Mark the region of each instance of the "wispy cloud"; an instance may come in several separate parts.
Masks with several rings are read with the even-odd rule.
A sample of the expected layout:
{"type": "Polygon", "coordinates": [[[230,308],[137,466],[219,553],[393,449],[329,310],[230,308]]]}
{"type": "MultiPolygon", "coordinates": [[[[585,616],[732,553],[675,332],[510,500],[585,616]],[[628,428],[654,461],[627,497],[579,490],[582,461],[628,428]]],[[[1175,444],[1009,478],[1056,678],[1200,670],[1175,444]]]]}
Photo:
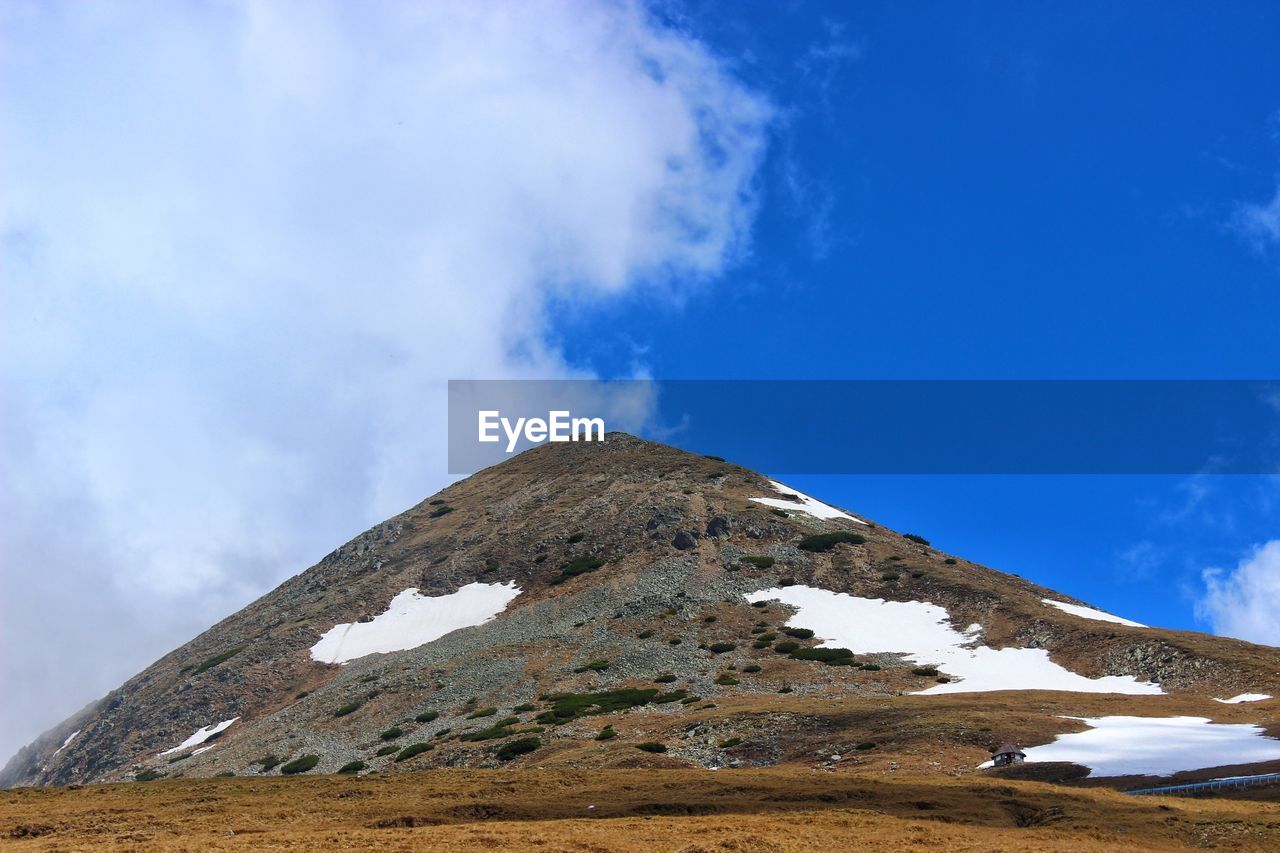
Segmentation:
{"type": "Polygon", "coordinates": [[[655,285],[668,294],[717,275],[743,251],[755,210],[754,178],[766,147],[772,108],[693,38],[658,24],[638,4],[567,2],[11,4],[0,19],[5,106],[0,128],[0,262],[6,273],[0,305],[0,385],[5,421],[0,449],[0,683],[5,684],[0,754],[359,530],[423,497],[445,482],[444,379],[580,375],[547,339],[547,299],[589,301],[655,285]]]}

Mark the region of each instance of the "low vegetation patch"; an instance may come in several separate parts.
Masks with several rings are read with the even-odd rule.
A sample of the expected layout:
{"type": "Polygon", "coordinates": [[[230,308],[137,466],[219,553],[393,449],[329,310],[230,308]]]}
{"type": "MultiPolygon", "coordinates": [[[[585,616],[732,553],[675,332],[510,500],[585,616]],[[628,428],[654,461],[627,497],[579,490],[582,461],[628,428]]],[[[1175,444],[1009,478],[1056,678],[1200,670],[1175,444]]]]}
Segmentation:
{"type": "Polygon", "coordinates": [[[917,667],[912,669],[912,673],[918,676],[937,676],[938,674],[936,667],[927,666],[925,667],[917,667]]]}
{"type": "Polygon", "coordinates": [[[836,545],[845,544],[859,545],[866,543],[866,539],[863,535],[842,531],[828,533],[816,534],[805,537],[797,544],[800,549],[812,552],[826,552],[832,550],[836,545]]]}
{"type": "Polygon", "coordinates": [[[468,715],[466,719],[478,719],[495,715],[498,709],[495,707],[490,707],[475,711],[468,715]]]}
{"type": "Polygon", "coordinates": [[[428,518],[438,518],[448,514],[454,511],[453,507],[446,505],[440,505],[438,508],[428,514],[428,518]]]}
{"type": "Polygon", "coordinates": [[[605,660],[596,660],[575,668],[573,672],[579,674],[591,671],[600,672],[608,669],[610,665],[609,661],[605,660]]]}
{"type": "Polygon", "coordinates": [[[342,766],[337,772],[340,774],[353,774],[358,772],[366,767],[365,762],[358,760],[354,760],[342,766]]]}
{"type": "Polygon", "coordinates": [[[885,572],[881,574],[881,580],[886,581],[897,581],[900,577],[899,573],[893,572],[885,572]]]}
{"type": "Polygon", "coordinates": [[[855,747],[856,750],[863,751],[872,749],[876,748],[877,744],[873,742],[862,742],[858,743],[855,747]]]}
{"type": "Polygon", "coordinates": [[[652,629],[647,629],[638,633],[637,636],[640,639],[647,639],[655,635],[656,631],[652,629]]]}
{"type": "Polygon", "coordinates": [[[792,641],[784,641],[774,645],[774,652],[781,654],[789,654],[801,648],[799,643],[792,641]]]}
{"type": "Polygon", "coordinates": [[[803,628],[784,628],[783,631],[787,636],[798,639],[809,639],[814,637],[814,630],[803,628]]]}
{"type": "Polygon", "coordinates": [[[735,650],[737,646],[733,643],[727,642],[717,642],[710,645],[707,649],[714,654],[723,654],[735,650]]]}
{"type": "Polygon", "coordinates": [[[587,535],[582,531],[578,531],[568,537],[568,544],[576,544],[583,541],[587,535]]]}
{"type": "Polygon", "coordinates": [[[552,703],[551,709],[540,714],[535,718],[540,724],[555,725],[580,717],[613,712],[649,704],[658,696],[660,691],[655,688],[624,688],[614,690],[591,693],[561,693],[545,695],[545,700],[552,703]]]}
{"type": "Polygon", "coordinates": [[[364,703],[364,700],[355,700],[346,704],[335,710],[334,715],[336,717],[342,717],[352,713],[361,708],[364,703]]]}
{"type": "Polygon", "coordinates": [[[166,773],[152,769],[146,769],[135,775],[135,781],[142,782],[147,782],[156,780],[165,777],[166,773]]]}
{"type": "Polygon", "coordinates": [[[532,703],[524,703],[514,707],[512,710],[516,713],[521,713],[536,711],[536,705],[532,703]]]}
{"type": "Polygon", "coordinates": [[[610,723],[604,727],[597,735],[595,739],[600,741],[608,740],[616,737],[616,732],[610,723]]]}
{"type": "Polygon", "coordinates": [[[280,760],[277,756],[269,754],[259,759],[255,762],[261,766],[263,772],[268,772],[275,767],[280,764],[280,760]]]}
{"type": "Polygon", "coordinates": [[[738,746],[744,742],[740,737],[732,737],[722,741],[718,746],[723,749],[729,749],[738,746]]]}
{"type": "Polygon", "coordinates": [[[743,556],[739,558],[739,562],[748,564],[762,570],[771,568],[776,562],[775,558],[770,556],[743,556]]]}
{"type": "Polygon", "coordinates": [[[244,649],[237,647],[207,658],[195,668],[193,675],[198,675],[223,663],[240,653],[244,649]]]}
{"type": "Polygon", "coordinates": [[[488,728],[459,735],[459,740],[467,742],[478,742],[506,737],[512,734],[509,727],[520,722],[518,717],[510,717],[499,721],[488,728]]]}
{"type": "Polygon", "coordinates": [[[654,679],[655,683],[672,683],[677,680],[676,676],[672,674],[661,674],[654,679]]]}
{"type": "Polygon", "coordinates": [[[757,673],[762,671],[762,666],[755,664],[750,664],[743,667],[742,670],[745,673],[757,673]]]}
{"type": "Polygon", "coordinates": [[[846,648],[802,648],[789,653],[790,658],[798,660],[806,660],[823,662],[829,665],[857,665],[851,650],[846,648]]]}
{"type": "Polygon", "coordinates": [[[502,745],[496,752],[496,757],[501,761],[509,761],[521,755],[535,751],[542,745],[538,737],[527,737],[511,741],[502,745]]]}
{"type": "Polygon", "coordinates": [[[605,563],[604,559],[588,556],[581,556],[561,566],[561,574],[552,580],[552,584],[559,584],[582,574],[593,572],[602,567],[605,563]]]}
{"type": "Polygon", "coordinates": [[[425,723],[433,721],[439,717],[439,712],[435,711],[426,711],[415,716],[414,720],[420,723],[425,723]]]}
{"type": "Polygon", "coordinates": [[[644,742],[642,743],[636,744],[636,748],[651,753],[664,753],[668,750],[665,744],[658,742],[644,742]]]}
{"type": "Polygon", "coordinates": [[[408,746],[401,750],[394,760],[398,763],[405,761],[425,752],[435,749],[433,744],[420,742],[408,746]]]}
{"type": "Polygon", "coordinates": [[[736,678],[728,673],[724,673],[715,679],[715,684],[723,686],[735,686],[740,684],[740,681],[736,678]]]}
{"type": "Polygon", "coordinates": [[[903,534],[903,538],[928,547],[931,543],[925,538],[916,534],[911,533],[903,534]]]}
{"type": "Polygon", "coordinates": [[[303,773],[312,769],[319,763],[320,757],[314,754],[309,754],[300,757],[281,766],[281,773],[287,775],[293,775],[303,773]]]}
{"type": "Polygon", "coordinates": [[[388,745],[380,748],[376,751],[376,755],[380,757],[392,754],[397,752],[402,748],[395,745],[388,745]]]}

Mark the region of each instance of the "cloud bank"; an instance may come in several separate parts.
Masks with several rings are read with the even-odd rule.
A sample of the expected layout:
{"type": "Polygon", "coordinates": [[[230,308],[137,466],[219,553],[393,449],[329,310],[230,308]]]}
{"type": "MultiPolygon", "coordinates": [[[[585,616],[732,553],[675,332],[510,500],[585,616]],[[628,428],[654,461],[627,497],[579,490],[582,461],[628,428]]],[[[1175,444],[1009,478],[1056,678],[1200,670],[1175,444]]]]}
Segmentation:
{"type": "Polygon", "coordinates": [[[1206,569],[1201,575],[1206,589],[1196,606],[1197,617],[1209,623],[1215,633],[1273,646],[1280,646],[1280,540],[1271,540],[1255,548],[1230,572],[1217,568],[1206,569]]]}
{"type": "Polygon", "coordinates": [[[553,309],[648,287],[661,299],[714,278],[744,251],[755,208],[753,186],[769,133],[770,105],[702,44],[629,3],[9,3],[0,15],[5,113],[0,124],[0,264],[4,271],[0,312],[0,682],[8,687],[0,715],[0,755],[5,753],[370,524],[415,502],[445,483],[444,379],[583,376],[546,342],[553,309]]]}

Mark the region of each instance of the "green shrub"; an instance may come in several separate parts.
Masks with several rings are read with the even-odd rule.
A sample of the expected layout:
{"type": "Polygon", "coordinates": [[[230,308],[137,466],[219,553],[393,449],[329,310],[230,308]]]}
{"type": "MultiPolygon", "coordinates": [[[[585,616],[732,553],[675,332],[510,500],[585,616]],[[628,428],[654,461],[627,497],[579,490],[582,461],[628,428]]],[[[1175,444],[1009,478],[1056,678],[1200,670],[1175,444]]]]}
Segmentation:
{"type": "Polygon", "coordinates": [[[527,737],[514,740],[502,745],[495,754],[499,761],[509,761],[521,755],[535,751],[542,745],[538,737],[527,737]]]}
{"type": "Polygon", "coordinates": [[[280,764],[280,760],[277,756],[269,754],[254,762],[261,766],[263,772],[268,772],[275,767],[280,764]]]}
{"type": "Polygon", "coordinates": [[[742,671],[745,673],[757,673],[762,671],[762,667],[756,664],[750,664],[743,667],[742,671]]]}
{"type": "Polygon", "coordinates": [[[800,644],[793,641],[783,641],[774,646],[774,652],[781,654],[789,654],[800,648],[800,644]]]}
{"type": "Polygon", "coordinates": [[[548,694],[545,699],[553,703],[551,709],[540,714],[536,718],[537,722],[549,725],[555,725],[580,717],[613,712],[651,703],[659,694],[658,688],[623,688],[614,690],[592,693],[568,693],[548,694]]]}
{"type": "Polygon", "coordinates": [[[724,673],[715,679],[715,683],[724,686],[735,686],[741,684],[738,679],[727,673],[724,673]]]}
{"type": "Polygon", "coordinates": [[[855,662],[852,651],[846,648],[802,648],[789,653],[790,658],[798,660],[806,660],[823,662],[829,665],[853,665],[855,662]]]}
{"type": "Polygon", "coordinates": [[[903,534],[903,538],[925,546],[929,546],[931,542],[923,537],[912,533],[903,534]]]}
{"type": "Polygon", "coordinates": [[[859,666],[860,670],[869,671],[880,671],[882,666],[872,663],[864,663],[859,666]]]}
{"type": "Polygon", "coordinates": [[[768,648],[772,645],[771,641],[762,639],[756,641],[752,644],[752,648],[759,650],[768,648]]]}
{"type": "Polygon", "coordinates": [[[364,703],[364,700],[354,700],[341,707],[334,712],[334,717],[342,717],[352,713],[361,708],[364,703]]]}
{"type": "Polygon", "coordinates": [[[585,664],[574,669],[573,672],[579,674],[591,671],[600,672],[608,669],[610,665],[609,661],[605,660],[597,660],[585,664]]]}
{"type": "Polygon", "coordinates": [[[236,776],[235,772],[229,770],[216,773],[214,778],[228,778],[236,776]]]}
{"type": "Polygon", "coordinates": [[[647,639],[655,635],[656,631],[652,629],[647,629],[640,632],[637,636],[640,639],[647,639]]]}
{"type": "Polygon", "coordinates": [[[768,608],[768,601],[761,600],[759,601],[751,602],[751,606],[754,608],[768,608]]]}
{"type": "Polygon", "coordinates": [[[568,537],[568,544],[576,544],[583,541],[586,535],[584,531],[578,531],[568,537]]]}
{"type": "Polygon", "coordinates": [[[768,631],[767,627],[757,625],[751,629],[750,633],[754,635],[764,634],[768,631]]]}
{"type": "Polygon", "coordinates": [[[704,458],[721,463],[725,463],[726,461],[723,457],[707,454],[703,454],[704,458]]]}
{"type": "Polygon", "coordinates": [[[402,748],[395,745],[388,745],[380,748],[376,751],[376,755],[380,757],[392,754],[397,752],[402,748]]]}
{"type": "Polygon", "coordinates": [[[731,737],[720,743],[719,747],[723,749],[729,749],[737,746],[743,743],[742,739],[738,737],[731,737]]]}
{"type": "Polygon", "coordinates": [[[769,643],[777,639],[776,633],[768,632],[757,637],[757,642],[761,641],[769,643]]]}
{"type": "Polygon", "coordinates": [[[654,679],[655,683],[672,683],[677,680],[676,676],[672,674],[661,674],[654,679]]]}
{"type": "Polygon", "coordinates": [[[936,679],[937,683],[942,684],[950,683],[951,679],[949,677],[940,675],[936,679]]]}
{"type": "Polygon", "coordinates": [[[793,688],[789,685],[785,685],[779,689],[779,693],[785,694],[793,692],[793,688]]]}
{"type": "Polygon", "coordinates": [[[789,518],[788,514],[783,510],[778,508],[771,508],[769,512],[777,516],[784,518],[789,518]]]}
{"type": "Polygon", "coordinates": [[[877,744],[873,742],[859,742],[855,747],[856,750],[864,751],[876,748],[877,744]]]}
{"type": "Polygon", "coordinates": [[[715,615],[711,615],[704,618],[704,622],[709,624],[717,621],[717,617],[715,615]]]}
{"type": "Polygon", "coordinates": [[[157,780],[167,775],[163,772],[152,769],[146,769],[135,775],[135,781],[142,782],[147,782],[157,780]]]}
{"type": "Polygon", "coordinates": [[[533,562],[536,564],[540,564],[544,562],[548,558],[548,554],[543,553],[534,558],[533,562]]]}
{"type": "Polygon", "coordinates": [[[425,723],[433,721],[439,717],[439,712],[435,711],[426,711],[415,716],[414,720],[420,723],[425,723]]]}
{"type": "Polygon", "coordinates": [[[936,667],[928,666],[923,667],[917,667],[912,669],[912,673],[918,676],[937,676],[938,674],[936,667]]]}
{"type": "Polygon", "coordinates": [[[797,581],[791,577],[783,577],[778,582],[778,586],[783,588],[791,586],[796,585],[797,581]]]}
{"type": "Polygon", "coordinates": [[[496,714],[498,709],[495,707],[490,707],[475,711],[467,716],[467,719],[475,719],[492,716],[496,714]]]}
{"type": "Polygon", "coordinates": [[[601,729],[601,730],[596,737],[596,740],[601,741],[611,739],[616,737],[616,733],[611,724],[601,729]]]}
{"type": "Polygon", "coordinates": [[[408,746],[401,750],[394,760],[398,763],[405,761],[425,752],[435,749],[433,744],[420,742],[408,746]]]}
{"type": "Polygon", "coordinates": [[[320,757],[314,754],[309,754],[300,757],[281,766],[281,773],[287,775],[291,775],[303,773],[312,769],[319,763],[320,757]]]}
{"type": "Polygon", "coordinates": [[[532,703],[526,703],[515,706],[512,710],[517,713],[524,713],[536,710],[536,705],[532,703]]]}
{"type": "Polygon", "coordinates": [[[739,558],[739,562],[749,564],[757,568],[762,570],[771,568],[776,562],[775,558],[770,556],[743,556],[739,558]]]}
{"type": "Polygon", "coordinates": [[[561,566],[561,574],[552,580],[552,584],[559,584],[579,575],[596,571],[605,564],[605,560],[595,557],[581,556],[561,566]]]}
{"type": "Polygon", "coordinates": [[[900,575],[895,572],[885,572],[881,574],[881,580],[886,581],[895,581],[899,579],[900,575]]]}
{"type": "Polygon", "coordinates": [[[636,744],[636,748],[651,753],[664,753],[668,750],[665,744],[658,742],[644,742],[642,743],[636,744]]]}
{"type": "Polygon", "coordinates": [[[678,637],[674,637],[670,639],[669,638],[668,643],[673,646],[677,646],[682,643],[682,639],[678,637]]]}
{"type": "Polygon", "coordinates": [[[452,727],[446,727],[436,732],[433,736],[435,738],[444,738],[452,732],[452,727]]]}
{"type": "Polygon", "coordinates": [[[381,733],[380,738],[385,741],[393,740],[400,737],[404,734],[403,730],[397,726],[393,726],[393,727],[381,733]]]}
{"type": "Polygon", "coordinates": [[[723,654],[735,650],[737,646],[733,643],[725,642],[717,642],[710,645],[708,648],[713,654],[723,654]]]}
{"type": "Polygon", "coordinates": [[[243,648],[237,647],[207,658],[195,668],[193,675],[198,675],[223,663],[241,652],[243,648]]]}
{"type": "Polygon", "coordinates": [[[812,552],[826,552],[831,550],[837,545],[842,543],[856,545],[864,544],[867,540],[864,536],[844,531],[830,533],[816,534],[805,537],[797,544],[800,549],[812,552]]]}
{"type": "Polygon", "coordinates": [[[702,700],[700,696],[689,696],[680,700],[680,704],[685,705],[690,705],[702,700]]]}
{"type": "Polygon", "coordinates": [[[656,704],[665,704],[684,699],[689,695],[687,691],[682,689],[678,689],[673,691],[658,694],[652,701],[656,704]]]}
{"type": "Polygon", "coordinates": [[[814,630],[803,628],[784,628],[783,631],[787,636],[798,639],[809,639],[814,637],[814,630]]]}
{"type": "Polygon", "coordinates": [[[428,502],[428,504],[434,506],[442,505],[446,502],[442,499],[434,499],[428,502]]]}
{"type": "Polygon", "coordinates": [[[919,579],[925,575],[924,571],[917,570],[913,570],[910,574],[913,579],[919,579]]]}
{"type": "Polygon", "coordinates": [[[365,762],[358,760],[354,760],[342,766],[337,772],[340,774],[352,774],[364,769],[366,766],[365,762]]]}
{"type": "Polygon", "coordinates": [[[469,742],[477,742],[502,738],[513,734],[508,727],[519,722],[519,718],[511,717],[497,722],[488,728],[466,733],[459,735],[459,740],[469,742]]]}
{"type": "Polygon", "coordinates": [[[944,560],[944,564],[951,565],[956,565],[958,561],[954,558],[949,557],[944,560]]]}
{"type": "Polygon", "coordinates": [[[441,505],[436,509],[428,514],[428,518],[438,518],[448,514],[454,511],[453,507],[446,505],[441,505]]]}

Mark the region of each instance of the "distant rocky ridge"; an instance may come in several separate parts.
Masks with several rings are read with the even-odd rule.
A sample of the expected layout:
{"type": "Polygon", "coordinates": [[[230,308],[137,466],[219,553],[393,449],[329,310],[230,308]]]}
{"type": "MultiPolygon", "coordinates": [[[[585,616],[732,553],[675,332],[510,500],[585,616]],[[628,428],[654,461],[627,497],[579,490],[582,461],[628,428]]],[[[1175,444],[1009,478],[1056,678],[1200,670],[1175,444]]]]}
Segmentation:
{"type": "Polygon", "coordinates": [[[1071,716],[1188,714],[1279,732],[1273,700],[1222,704],[1226,697],[1280,695],[1280,650],[1232,640],[1125,624],[1019,577],[990,570],[803,495],[731,463],[614,433],[602,444],[545,444],[467,479],[370,530],[168,655],[19,752],[0,773],[0,785],[49,785],[187,776],[420,770],[440,766],[763,766],[796,761],[975,773],[994,740],[1042,743],[1085,726],[1071,716]],[[891,620],[873,632],[878,613],[891,620]]]}

